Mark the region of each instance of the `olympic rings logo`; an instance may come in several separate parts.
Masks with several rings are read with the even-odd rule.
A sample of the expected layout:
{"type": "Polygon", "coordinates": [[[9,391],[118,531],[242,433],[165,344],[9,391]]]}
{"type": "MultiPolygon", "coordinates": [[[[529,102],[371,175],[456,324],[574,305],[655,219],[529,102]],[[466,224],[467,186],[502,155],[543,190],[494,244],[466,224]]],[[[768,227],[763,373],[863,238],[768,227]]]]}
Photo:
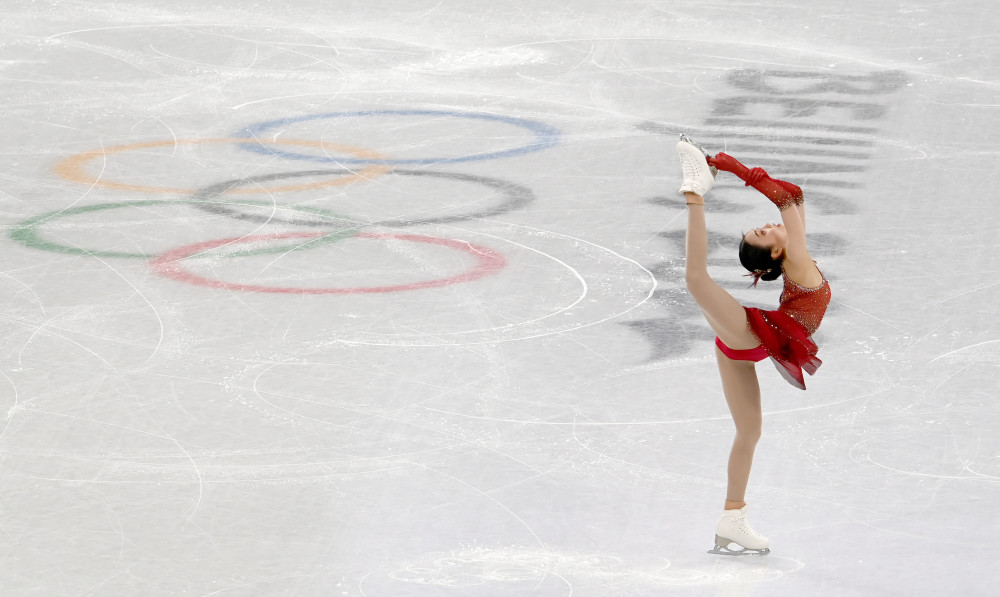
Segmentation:
{"type": "Polygon", "coordinates": [[[546,149],[557,142],[560,132],[546,125],[528,120],[489,114],[424,110],[386,110],[320,114],[256,123],[230,137],[155,141],[114,146],[84,152],[62,159],[52,170],[63,179],[101,189],[186,196],[161,200],[128,200],[72,207],[31,217],[13,225],[9,237],[31,248],[73,255],[147,260],[153,272],[170,279],[206,287],[238,291],[287,294],[326,294],[383,293],[435,288],[476,280],[499,272],[508,263],[500,253],[488,247],[461,240],[414,234],[392,234],[361,231],[364,226],[398,228],[421,224],[441,224],[488,217],[527,206],[535,199],[529,188],[507,181],[483,176],[422,169],[401,169],[401,165],[454,163],[503,158],[546,149]],[[447,248],[472,264],[466,270],[433,279],[381,285],[325,288],[293,287],[221,281],[192,272],[184,263],[198,257],[224,255],[228,257],[281,254],[320,247],[348,239],[371,240],[447,248]],[[378,118],[383,116],[400,117],[458,118],[476,122],[511,126],[530,132],[533,138],[523,145],[502,150],[448,157],[390,159],[374,150],[320,140],[261,138],[264,134],[278,128],[322,120],[378,118]],[[146,252],[88,249],[48,239],[44,227],[55,220],[112,210],[147,209],[172,205],[190,206],[208,213],[259,224],[306,227],[308,231],[268,233],[202,241],[152,254],[146,252]],[[345,186],[382,176],[416,177],[485,187],[500,202],[462,213],[410,219],[399,217],[367,221],[338,214],[323,208],[291,205],[242,198],[252,194],[268,194],[345,186]],[[231,179],[204,187],[156,186],[115,180],[93,172],[111,156],[177,147],[229,144],[244,150],[287,160],[329,163],[340,167],[279,172],[231,179]]]}

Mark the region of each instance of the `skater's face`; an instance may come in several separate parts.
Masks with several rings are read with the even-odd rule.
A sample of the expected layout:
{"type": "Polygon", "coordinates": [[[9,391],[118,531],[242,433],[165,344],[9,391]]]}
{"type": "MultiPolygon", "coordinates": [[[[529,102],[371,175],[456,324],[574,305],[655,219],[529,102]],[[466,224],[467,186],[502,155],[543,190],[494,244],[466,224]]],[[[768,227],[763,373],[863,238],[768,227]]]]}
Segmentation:
{"type": "Polygon", "coordinates": [[[768,224],[745,233],[744,241],[753,246],[771,251],[774,258],[777,258],[783,251],[787,242],[787,234],[782,224],[768,224]]]}

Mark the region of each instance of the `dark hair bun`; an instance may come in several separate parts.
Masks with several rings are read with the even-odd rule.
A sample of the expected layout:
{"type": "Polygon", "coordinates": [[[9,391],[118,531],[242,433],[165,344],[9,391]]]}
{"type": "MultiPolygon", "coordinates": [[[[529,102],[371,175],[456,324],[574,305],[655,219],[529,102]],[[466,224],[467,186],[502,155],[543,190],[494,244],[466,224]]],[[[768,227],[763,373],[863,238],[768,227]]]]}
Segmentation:
{"type": "Polygon", "coordinates": [[[780,268],[773,268],[761,276],[760,279],[764,281],[772,281],[778,279],[782,273],[780,268]]]}

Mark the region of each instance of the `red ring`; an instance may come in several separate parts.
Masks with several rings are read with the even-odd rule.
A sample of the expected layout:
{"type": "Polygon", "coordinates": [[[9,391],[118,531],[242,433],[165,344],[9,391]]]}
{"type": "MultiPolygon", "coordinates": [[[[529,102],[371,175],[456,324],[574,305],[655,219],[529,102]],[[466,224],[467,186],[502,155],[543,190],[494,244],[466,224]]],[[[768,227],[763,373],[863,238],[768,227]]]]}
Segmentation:
{"type": "Polygon", "coordinates": [[[387,238],[446,246],[466,252],[475,258],[476,264],[472,269],[457,275],[439,279],[400,285],[348,288],[306,288],[276,287],[231,283],[199,276],[183,269],[180,261],[194,254],[227,245],[294,238],[318,238],[330,233],[321,232],[301,232],[248,236],[203,242],[172,249],[153,260],[151,266],[154,272],[175,280],[207,287],[242,291],[291,294],[347,294],[396,292],[441,287],[471,281],[496,273],[507,265],[504,257],[491,249],[464,241],[419,235],[395,234],[359,233],[355,238],[383,239],[387,238]]]}

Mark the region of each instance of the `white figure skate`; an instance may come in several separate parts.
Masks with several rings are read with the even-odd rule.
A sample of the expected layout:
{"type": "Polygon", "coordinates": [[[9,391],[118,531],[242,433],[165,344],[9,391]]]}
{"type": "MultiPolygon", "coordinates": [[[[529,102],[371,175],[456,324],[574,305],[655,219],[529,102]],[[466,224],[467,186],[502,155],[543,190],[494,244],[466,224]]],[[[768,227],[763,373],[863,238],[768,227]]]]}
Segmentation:
{"type": "Polygon", "coordinates": [[[683,175],[683,182],[678,193],[693,192],[703,197],[713,186],[717,169],[707,164],[707,154],[701,147],[694,143],[686,135],[682,135],[676,147],[683,175]]]}
{"type": "MultiPolygon", "coordinates": [[[[681,133],[679,136],[679,140],[694,146],[700,151],[701,151],[706,158],[710,157],[710,155],[706,149],[698,143],[691,139],[687,134],[681,133]]],[[[714,177],[717,173],[717,169],[714,167],[710,167],[710,168],[714,177]]]]}
{"type": "Polygon", "coordinates": [[[752,529],[746,519],[746,505],[740,510],[725,510],[717,526],[715,541],[715,546],[707,553],[722,555],[767,555],[769,551],[769,541],[752,529]]]}

